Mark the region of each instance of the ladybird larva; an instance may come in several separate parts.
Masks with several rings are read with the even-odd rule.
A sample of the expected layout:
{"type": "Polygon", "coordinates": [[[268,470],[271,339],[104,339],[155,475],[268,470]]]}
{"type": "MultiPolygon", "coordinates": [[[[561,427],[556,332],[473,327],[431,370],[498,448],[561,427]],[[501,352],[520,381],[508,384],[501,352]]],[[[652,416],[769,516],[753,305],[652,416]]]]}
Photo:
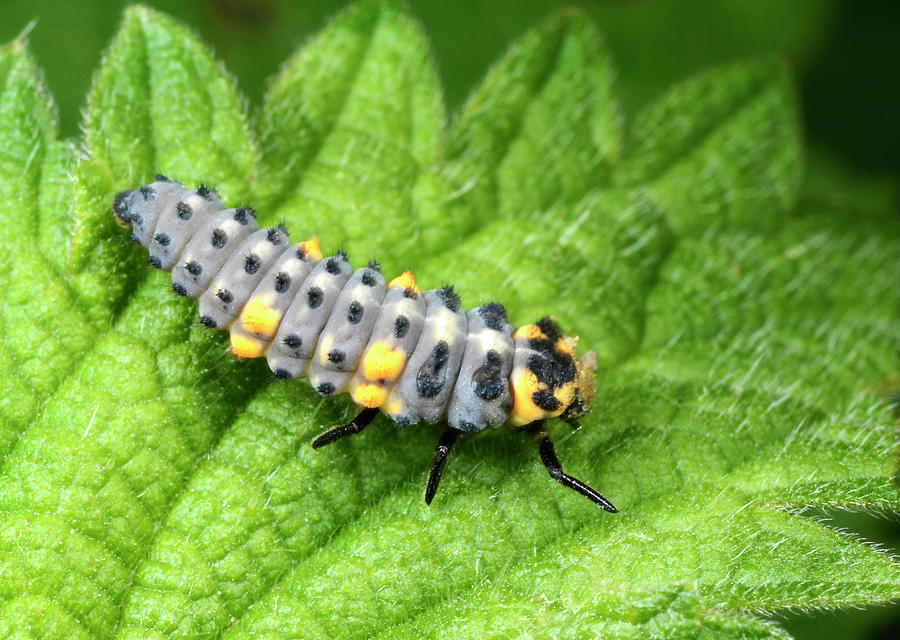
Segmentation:
{"type": "Polygon", "coordinates": [[[117,194],[112,208],[119,223],[132,229],[132,240],[149,250],[149,264],[171,272],[174,292],[199,300],[200,321],[206,326],[230,331],[232,353],[241,358],[265,357],[277,379],[307,377],[321,397],[347,393],[362,410],[350,423],[332,427],[313,440],[314,449],[363,430],[380,410],[402,428],[420,422],[445,423],[447,427],[440,437],[426,487],[425,502],[431,504],[451,449],[458,436],[505,424],[538,442],[540,459],[553,479],[582,494],[609,513],[618,510],[596,490],[563,472],[544,423],[555,416],[572,421],[592,408],[596,354],[575,355],[576,339],[564,335],[550,316],[516,329],[508,322],[505,308],[494,301],[464,312],[452,285],[422,292],[408,271],[387,282],[375,260],[354,271],[344,253],[324,257],[316,237],[292,245],[285,227],[259,228],[252,208],[226,209],[215,191],[201,185],[194,191],[159,174],[153,183],[117,194]]]}

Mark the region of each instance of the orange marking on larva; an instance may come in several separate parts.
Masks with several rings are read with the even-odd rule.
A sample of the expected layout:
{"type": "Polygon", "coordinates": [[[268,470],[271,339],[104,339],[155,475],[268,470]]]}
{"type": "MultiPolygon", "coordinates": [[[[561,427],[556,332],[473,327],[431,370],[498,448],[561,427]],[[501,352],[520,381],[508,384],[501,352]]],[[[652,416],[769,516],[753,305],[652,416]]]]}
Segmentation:
{"type": "Polygon", "coordinates": [[[513,395],[513,405],[507,421],[512,426],[522,426],[547,417],[547,412],[533,403],[532,394],[545,386],[540,383],[534,373],[526,369],[519,371],[514,371],[511,380],[511,388],[513,395]]]}
{"type": "Polygon", "coordinates": [[[396,397],[392,397],[384,403],[383,402],[382,411],[389,416],[395,416],[400,414],[403,409],[403,405],[401,400],[396,397]]]}
{"type": "Polygon", "coordinates": [[[394,348],[388,343],[384,341],[377,341],[367,350],[362,367],[364,377],[371,381],[381,380],[389,382],[395,381],[401,374],[406,362],[405,353],[400,349],[394,348]]]}
{"type": "Polygon", "coordinates": [[[377,408],[386,400],[387,392],[383,387],[373,384],[364,382],[357,385],[351,391],[351,396],[354,402],[359,405],[368,408],[377,408]]]}
{"type": "Polygon", "coordinates": [[[243,311],[241,317],[241,323],[245,329],[249,332],[257,334],[262,338],[270,341],[276,333],[282,318],[282,315],[277,310],[270,307],[263,296],[256,296],[249,301],[243,311]]]}
{"type": "Polygon", "coordinates": [[[537,324],[531,324],[527,325],[524,325],[518,328],[513,335],[513,338],[537,339],[538,338],[546,337],[540,328],[537,324]]]}
{"type": "Polygon", "coordinates": [[[409,290],[418,295],[421,293],[417,286],[413,275],[411,271],[406,271],[396,277],[388,283],[388,287],[397,287],[409,290]]]}
{"type": "Polygon", "coordinates": [[[577,341],[575,338],[564,336],[558,340],[554,346],[555,351],[558,353],[567,355],[574,360],[576,356],[576,347],[577,341]]]}
{"type": "Polygon", "coordinates": [[[550,413],[549,417],[554,417],[561,414],[573,401],[576,388],[576,381],[572,380],[563,384],[554,390],[553,394],[559,403],[559,409],[550,413]]]}
{"type": "Polygon", "coordinates": [[[258,341],[236,332],[232,332],[230,337],[231,341],[232,352],[235,356],[243,358],[254,358],[263,356],[267,346],[258,341]]]}
{"type": "Polygon", "coordinates": [[[320,247],[318,236],[313,236],[308,239],[299,243],[299,245],[311,259],[317,262],[323,260],[323,254],[320,247]]]}

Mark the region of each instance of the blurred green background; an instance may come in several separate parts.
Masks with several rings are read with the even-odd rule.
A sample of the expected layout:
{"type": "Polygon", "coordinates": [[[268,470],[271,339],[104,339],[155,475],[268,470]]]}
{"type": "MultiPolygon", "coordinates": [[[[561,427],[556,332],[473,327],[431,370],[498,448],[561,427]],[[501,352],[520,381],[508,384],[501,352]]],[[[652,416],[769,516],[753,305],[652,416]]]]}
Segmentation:
{"type": "MultiPolygon", "coordinates": [[[[577,6],[589,14],[604,33],[618,72],[618,87],[626,120],[671,84],[705,68],[741,58],[775,54],[787,59],[794,69],[809,150],[809,184],[835,192],[876,194],[875,201],[897,213],[900,193],[900,88],[896,79],[900,51],[900,3],[891,1],[751,0],[409,0],[409,4],[429,36],[451,114],[513,38],[558,7],[577,6]]],[[[268,79],[288,56],[347,2],[339,0],[249,0],[154,0],[147,3],[186,22],[210,44],[236,79],[253,112],[260,102],[268,79]]],[[[126,2],[115,0],[85,0],[75,3],[46,0],[0,0],[0,42],[11,40],[37,17],[28,39],[57,101],[64,135],[76,136],[85,96],[101,54],[112,38],[126,2]]],[[[900,609],[895,606],[862,611],[783,616],[778,619],[798,638],[896,638],[900,627],[900,609]]],[[[813,517],[830,517],[832,525],[856,532],[900,555],[900,532],[897,523],[856,514],[810,513],[813,517]]]]}

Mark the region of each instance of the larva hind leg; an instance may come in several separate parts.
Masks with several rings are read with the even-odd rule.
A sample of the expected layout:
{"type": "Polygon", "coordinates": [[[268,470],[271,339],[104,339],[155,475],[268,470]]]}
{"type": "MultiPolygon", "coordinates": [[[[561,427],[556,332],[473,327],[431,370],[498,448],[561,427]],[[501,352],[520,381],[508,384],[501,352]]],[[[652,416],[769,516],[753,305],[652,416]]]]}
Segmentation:
{"type": "Polygon", "coordinates": [[[334,442],[345,437],[361,432],[374,418],[378,414],[378,409],[370,408],[362,411],[350,422],[346,424],[333,427],[327,430],[315,438],[312,443],[312,447],[316,449],[334,442]]]}
{"type": "Polygon", "coordinates": [[[619,510],[601,494],[585,483],[563,472],[561,465],[557,456],[552,442],[547,432],[543,421],[537,421],[525,428],[526,433],[539,444],[540,458],[551,477],[564,486],[574,490],[588,498],[601,508],[609,512],[615,513],[619,510]]]}
{"type": "Polygon", "coordinates": [[[442,434],[439,439],[435,455],[426,488],[425,497],[425,502],[430,505],[436,493],[450,452],[454,444],[458,438],[463,432],[453,428],[448,428],[442,434]]]}

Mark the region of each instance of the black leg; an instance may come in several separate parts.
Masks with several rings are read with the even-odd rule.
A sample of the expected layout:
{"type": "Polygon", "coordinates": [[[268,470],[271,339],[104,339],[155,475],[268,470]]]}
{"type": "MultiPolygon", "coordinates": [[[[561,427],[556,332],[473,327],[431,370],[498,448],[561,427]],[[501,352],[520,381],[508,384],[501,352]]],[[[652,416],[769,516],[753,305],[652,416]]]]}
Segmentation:
{"type": "Polygon", "coordinates": [[[448,456],[454,444],[462,432],[455,429],[449,428],[443,432],[439,439],[431,471],[429,476],[425,494],[425,502],[430,505],[438,488],[448,456]]]}
{"type": "Polygon", "coordinates": [[[603,509],[609,512],[615,513],[619,510],[601,494],[583,482],[563,472],[552,442],[544,427],[543,423],[539,422],[529,427],[527,433],[538,442],[540,457],[550,476],[564,486],[572,489],[583,495],[603,509]]]}
{"type": "Polygon", "coordinates": [[[373,419],[378,412],[377,408],[370,408],[362,411],[350,422],[344,425],[336,426],[327,430],[315,438],[312,443],[312,447],[316,449],[334,442],[347,436],[361,432],[373,419]]]}

